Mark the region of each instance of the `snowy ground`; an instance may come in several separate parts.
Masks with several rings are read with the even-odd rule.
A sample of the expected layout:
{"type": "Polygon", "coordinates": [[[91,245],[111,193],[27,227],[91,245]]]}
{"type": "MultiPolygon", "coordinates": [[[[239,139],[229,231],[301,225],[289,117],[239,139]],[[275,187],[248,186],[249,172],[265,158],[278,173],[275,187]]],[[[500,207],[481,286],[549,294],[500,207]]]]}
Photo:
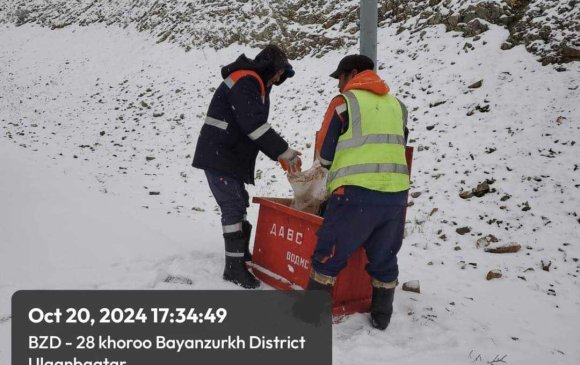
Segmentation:
{"type": "MultiPolygon", "coordinates": [[[[521,46],[505,52],[498,49],[508,31],[493,27],[469,47],[464,39],[437,26],[422,36],[382,29],[379,34],[379,72],[412,110],[412,144],[416,149],[413,171],[413,206],[409,209],[405,244],[400,255],[400,281],[421,280],[421,295],[397,290],[393,322],[385,333],[369,328],[365,314],[352,315],[334,327],[334,363],[339,364],[455,364],[484,363],[535,364],[576,364],[580,362],[580,221],[580,156],[579,64],[568,64],[563,73],[540,65],[521,46]],[[490,254],[475,246],[477,238],[493,233],[502,243],[519,242],[523,250],[513,254],[490,254]],[[461,199],[458,192],[471,189],[487,179],[494,180],[492,192],[480,198],[461,199]],[[486,282],[485,276],[492,268],[501,270],[504,277],[486,282]],[[461,226],[472,230],[463,236],[455,232],[461,226]],[[542,270],[541,261],[551,262],[550,271],[542,270]],[[467,86],[482,79],[482,87],[471,89],[467,86]]],[[[10,297],[14,290],[32,288],[164,288],[235,288],[220,279],[223,252],[218,213],[201,173],[189,167],[197,135],[213,90],[219,83],[219,67],[244,52],[253,57],[257,51],[241,47],[184,51],[131,30],[96,26],[49,31],[43,28],[2,26],[0,33],[0,197],[0,364],[10,363],[10,297]],[[168,274],[188,279],[188,284],[164,283],[168,274]]],[[[353,49],[295,62],[297,76],[272,92],[271,123],[311,160],[313,139],[328,101],[336,92],[336,82],[327,77],[341,57],[353,49]]],[[[279,167],[263,158],[258,164],[260,178],[250,191],[251,195],[290,196],[289,186],[279,167]]],[[[257,210],[252,206],[249,217],[255,221],[257,210]]]]}

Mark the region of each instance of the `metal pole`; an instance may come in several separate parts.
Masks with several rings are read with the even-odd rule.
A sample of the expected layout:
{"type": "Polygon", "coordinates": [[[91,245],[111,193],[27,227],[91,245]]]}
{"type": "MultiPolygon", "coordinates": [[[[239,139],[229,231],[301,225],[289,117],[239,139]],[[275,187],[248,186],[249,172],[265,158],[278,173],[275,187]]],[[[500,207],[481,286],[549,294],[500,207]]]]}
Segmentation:
{"type": "Polygon", "coordinates": [[[360,53],[367,56],[372,59],[375,65],[375,71],[377,67],[377,35],[378,13],[378,7],[377,0],[360,0],[360,53]]]}

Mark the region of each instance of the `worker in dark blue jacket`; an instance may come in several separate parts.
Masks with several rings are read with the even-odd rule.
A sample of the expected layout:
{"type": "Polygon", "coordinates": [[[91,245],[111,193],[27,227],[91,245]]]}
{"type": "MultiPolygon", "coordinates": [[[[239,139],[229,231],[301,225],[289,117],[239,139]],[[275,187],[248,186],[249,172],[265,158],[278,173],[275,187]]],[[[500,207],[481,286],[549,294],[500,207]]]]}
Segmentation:
{"type": "Polygon", "coordinates": [[[246,269],[245,262],[250,260],[249,243],[252,226],[246,219],[246,209],[249,205],[249,197],[244,184],[253,184],[256,158],[260,150],[273,161],[279,161],[284,169],[291,173],[299,171],[301,166],[300,153],[289,147],[287,142],[267,123],[270,103],[269,96],[272,85],[279,85],[294,75],[294,71],[283,51],[275,45],[268,45],[252,60],[242,54],[236,61],[222,68],[221,72],[224,79],[213,95],[197,144],[192,166],[204,170],[211,190],[221,210],[221,220],[225,245],[225,267],[223,278],[245,288],[257,288],[260,282],[246,269]]]}

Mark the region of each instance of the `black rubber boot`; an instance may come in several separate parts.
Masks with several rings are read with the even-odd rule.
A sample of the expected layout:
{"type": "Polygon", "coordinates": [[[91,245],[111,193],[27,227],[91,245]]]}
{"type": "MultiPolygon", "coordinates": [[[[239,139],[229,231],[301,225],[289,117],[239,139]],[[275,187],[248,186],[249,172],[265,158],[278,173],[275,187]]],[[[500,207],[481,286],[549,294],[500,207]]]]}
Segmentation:
{"type": "Polygon", "coordinates": [[[323,290],[328,292],[329,294],[333,288],[333,286],[331,285],[327,285],[320,283],[317,281],[311,278],[310,277],[306,290],[323,290]]]}
{"type": "Polygon", "coordinates": [[[384,330],[388,327],[393,311],[393,305],[395,288],[389,288],[391,289],[373,287],[371,309],[371,326],[380,330],[384,330]]]}
{"type": "Polygon", "coordinates": [[[223,234],[225,241],[225,267],[223,275],[223,279],[247,289],[253,289],[260,286],[260,282],[250,273],[246,267],[244,257],[245,238],[242,231],[223,234]]]}
{"type": "Polygon", "coordinates": [[[252,256],[249,250],[249,247],[252,229],[252,225],[247,221],[242,221],[242,228],[244,236],[245,241],[244,254],[244,261],[252,261],[252,256]]]}
{"type": "Polygon", "coordinates": [[[319,322],[323,310],[325,305],[329,305],[329,303],[321,303],[320,301],[313,297],[312,293],[319,290],[328,292],[330,294],[334,286],[322,284],[310,278],[308,285],[303,294],[292,307],[292,311],[295,317],[307,323],[315,324],[319,322]]]}

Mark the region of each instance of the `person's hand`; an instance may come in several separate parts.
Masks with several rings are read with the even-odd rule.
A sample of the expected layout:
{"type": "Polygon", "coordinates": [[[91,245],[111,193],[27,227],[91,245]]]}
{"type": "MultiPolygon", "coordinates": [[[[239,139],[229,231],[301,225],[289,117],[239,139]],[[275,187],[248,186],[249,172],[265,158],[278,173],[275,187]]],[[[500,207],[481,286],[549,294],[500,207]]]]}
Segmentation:
{"type": "Polygon", "coordinates": [[[301,171],[302,162],[299,156],[302,156],[301,152],[289,148],[278,157],[278,162],[279,161],[284,171],[286,171],[291,174],[293,174],[301,171]]]}

